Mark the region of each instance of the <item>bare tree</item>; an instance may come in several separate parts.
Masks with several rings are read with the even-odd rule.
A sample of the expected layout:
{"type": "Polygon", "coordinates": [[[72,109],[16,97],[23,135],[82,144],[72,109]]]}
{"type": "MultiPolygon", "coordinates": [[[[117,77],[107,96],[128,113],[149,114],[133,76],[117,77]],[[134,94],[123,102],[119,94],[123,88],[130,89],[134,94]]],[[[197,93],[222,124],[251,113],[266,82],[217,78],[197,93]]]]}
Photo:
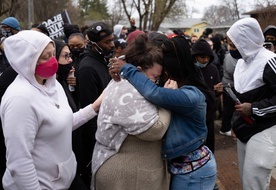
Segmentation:
{"type": "Polygon", "coordinates": [[[237,17],[237,19],[240,19],[240,12],[239,12],[237,0],[234,0],[233,5],[235,12],[235,14],[233,16],[234,18],[237,17]]]}
{"type": "Polygon", "coordinates": [[[15,16],[15,15],[17,11],[20,7],[20,3],[19,5],[18,0],[12,0],[11,3],[11,5],[9,13],[10,16],[15,16]]]}
{"type": "Polygon", "coordinates": [[[195,0],[191,0],[187,3],[185,2],[186,9],[185,10],[187,17],[188,18],[193,18],[193,14],[199,13],[199,11],[195,5],[195,0]]]}
{"type": "Polygon", "coordinates": [[[217,13],[219,8],[218,6],[212,5],[208,7],[204,12],[203,19],[209,23],[210,25],[214,26],[221,21],[218,20],[220,19],[217,13]]]}
{"type": "Polygon", "coordinates": [[[0,16],[15,16],[16,14],[16,10],[20,8],[20,4],[19,4],[18,0],[0,0],[0,16]]]}
{"type": "Polygon", "coordinates": [[[114,0],[116,1],[112,1],[112,5],[109,5],[113,8],[110,11],[111,15],[110,13],[111,17],[110,15],[111,26],[113,26],[117,24],[122,20],[123,20],[125,15],[124,16],[124,11],[122,11],[123,9],[122,4],[120,0],[114,0]]]}
{"type": "Polygon", "coordinates": [[[129,22],[134,13],[137,13],[139,17],[139,28],[142,30],[158,30],[158,29],[160,25],[163,21],[165,17],[168,17],[169,13],[174,10],[174,16],[175,16],[179,15],[184,12],[182,8],[186,6],[179,6],[181,5],[185,5],[185,0],[132,0],[121,0],[125,14],[129,22]],[[177,2],[178,2],[178,6],[173,7],[176,3],[177,2]]]}
{"type": "Polygon", "coordinates": [[[160,25],[163,21],[164,19],[169,13],[173,6],[176,2],[176,0],[161,0],[157,1],[157,0],[155,1],[154,12],[152,22],[152,30],[158,30],[158,29],[160,25]]]}
{"type": "Polygon", "coordinates": [[[223,22],[226,21],[238,19],[240,18],[240,13],[238,8],[239,8],[237,0],[224,0],[222,4],[217,6],[213,5],[210,6],[205,10],[203,18],[205,20],[209,23],[214,26],[218,25],[223,22]]]}
{"type": "MultiPolygon", "coordinates": [[[[72,5],[72,0],[60,0],[56,1],[42,0],[35,0],[34,2],[33,0],[34,16],[34,23],[39,23],[50,18],[55,15],[67,9],[71,20],[72,22],[78,15],[78,13],[77,8],[72,5]]],[[[10,16],[16,17],[19,21],[22,29],[27,28],[28,24],[28,1],[24,0],[0,0],[0,9],[1,7],[0,13],[3,19],[4,18],[10,16]]]]}
{"type": "Polygon", "coordinates": [[[273,24],[275,23],[275,19],[274,19],[276,15],[275,16],[276,4],[276,0],[255,0],[256,4],[255,5],[255,10],[258,16],[258,18],[256,18],[263,29],[264,28],[269,24],[273,24]]]}
{"type": "Polygon", "coordinates": [[[276,0],[254,0],[255,2],[255,8],[260,8],[267,7],[273,5],[275,5],[276,4],[276,0]]]}
{"type": "Polygon", "coordinates": [[[149,17],[149,10],[153,0],[143,0],[131,1],[131,2],[127,0],[121,0],[121,1],[123,5],[124,10],[128,20],[130,21],[134,10],[133,8],[135,8],[135,10],[138,14],[139,18],[139,28],[144,30],[147,23],[145,21],[144,17],[147,18],[149,17]]]}

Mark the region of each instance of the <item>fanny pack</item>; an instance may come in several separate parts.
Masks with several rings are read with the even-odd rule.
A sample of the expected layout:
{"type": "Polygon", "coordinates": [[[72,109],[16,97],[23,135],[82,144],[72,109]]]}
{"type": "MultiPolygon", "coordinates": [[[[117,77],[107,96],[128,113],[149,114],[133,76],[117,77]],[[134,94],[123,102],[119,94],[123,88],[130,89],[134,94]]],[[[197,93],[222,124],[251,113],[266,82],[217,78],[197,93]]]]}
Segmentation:
{"type": "Polygon", "coordinates": [[[187,155],[181,156],[177,158],[173,159],[169,161],[169,171],[171,174],[175,174],[182,175],[187,174],[196,170],[200,168],[204,165],[209,161],[211,156],[211,152],[207,146],[201,146],[201,147],[191,152],[187,155]]]}
{"type": "Polygon", "coordinates": [[[258,133],[268,128],[269,128],[269,126],[259,125],[260,126],[255,126],[246,122],[240,115],[240,114],[235,111],[233,114],[231,121],[232,129],[236,136],[241,142],[246,143],[251,137],[257,133],[258,133]]]}

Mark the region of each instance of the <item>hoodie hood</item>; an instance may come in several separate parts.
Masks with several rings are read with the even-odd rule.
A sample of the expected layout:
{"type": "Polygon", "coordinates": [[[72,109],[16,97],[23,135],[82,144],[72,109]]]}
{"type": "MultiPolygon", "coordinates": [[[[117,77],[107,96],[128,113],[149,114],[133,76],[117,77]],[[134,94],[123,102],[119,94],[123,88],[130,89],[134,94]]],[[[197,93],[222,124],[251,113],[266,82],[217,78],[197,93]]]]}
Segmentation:
{"type": "Polygon", "coordinates": [[[194,45],[193,45],[191,50],[191,54],[194,60],[195,60],[195,56],[199,55],[199,56],[201,55],[206,56],[210,56],[210,59],[208,63],[206,64],[210,64],[214,59],[214,55],[210,45],[209,44],[206,40],[202,39],[201,39],[197,41],[196,41],[194,45]]]}
{"type": "Polygon", "coordinates": [[[25,30],[20,32],[5,39],[4,44],[5,49],[5,53],[9,62],[13,69],[17,72],[19,76],[27,80],[31,84],[42,91],[46,92],[47,94],[52,93],[54,88],[52,88],[55,84],[55,79],[56,75],[51,77],[46,81],[45,85],[40,85],[37,81],[35,77],[35,71],[38,59],[41,54],[47,45],[51,42],[54,44],[50,38],[44,34],[40,32],[32,30],[25,30]]]}
{"type": "Polygon", "coordinates": [[[122,32],[123,25],[118,24],[114,26],[113,31],[114,29],[114,34],[119,38],[120,38],[121,30],[122,32]]]}
{"type": "Polygon", "coordinates": [[[263,48],[264,38],[263,33],[257,20],[253,18],[244,18],[234,23],[228,31],[227,34],[228,38],[229,37],[240,53],[245,62],[249,62],[253,60],[259,51],[263,48]]]}
{"type": "Polygon", "coordinates": [[[60,56],[62,49],[66,46],[68,46],[69,49],[69,47],[63,40],[59,39],[55,39],[52,41],[54,41],[56,49],[56,55],[55,56],[58,61],[60,56]]]}

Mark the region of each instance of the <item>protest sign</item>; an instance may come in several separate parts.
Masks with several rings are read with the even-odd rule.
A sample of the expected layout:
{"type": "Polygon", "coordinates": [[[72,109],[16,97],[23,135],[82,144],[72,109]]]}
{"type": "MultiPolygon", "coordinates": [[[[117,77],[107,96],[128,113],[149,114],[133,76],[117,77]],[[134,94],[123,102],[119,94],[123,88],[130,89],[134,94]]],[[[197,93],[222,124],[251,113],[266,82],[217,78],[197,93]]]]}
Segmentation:
{"type": "Polygon", "coordinates": [[[50,36],[50,38],[54,39],[59,38],[60,38],[64,37],[64,33],[63,28],[64,30],[64,24],[66,23],[71,24],[71,22],[68,14],[66,10],[61,13],[56,15],[49,19],[41,23],[46,26],[49,32],[50,36]]]}

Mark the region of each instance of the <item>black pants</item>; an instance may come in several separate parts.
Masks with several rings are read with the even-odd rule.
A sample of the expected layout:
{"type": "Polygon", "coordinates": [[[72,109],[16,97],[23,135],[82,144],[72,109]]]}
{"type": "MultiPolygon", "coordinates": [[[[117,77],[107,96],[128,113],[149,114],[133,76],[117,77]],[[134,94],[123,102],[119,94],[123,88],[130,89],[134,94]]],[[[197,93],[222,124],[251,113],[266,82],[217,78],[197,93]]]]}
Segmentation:
{"type": "Polygon", "coordinates": [[[80,175],[76,175],[76,176],[71,185],[69,189],[67,190],[89,190],[89,188],[87,188],[87,187],[79,176],[80,175]]]}
{"type": "Polygon", "coordinates": [[[234,102],[229,95],[225,94],[227,93],[223,91],[223,103],[222,118],[222,122],[221,129],[219,129],[223,132],[226,132],[231,130],[231,122],[232,116],[235,110],[235,106],[234,102]]]}
{"type": "Polygon", "coordinates": [[[214,125],[214,119],[209,119],[211,120],[207,120],[206,123],[208,130],[207,137],[205,143],[205,144],[214,154],[215,148],[215,140],[214,125]]]}

